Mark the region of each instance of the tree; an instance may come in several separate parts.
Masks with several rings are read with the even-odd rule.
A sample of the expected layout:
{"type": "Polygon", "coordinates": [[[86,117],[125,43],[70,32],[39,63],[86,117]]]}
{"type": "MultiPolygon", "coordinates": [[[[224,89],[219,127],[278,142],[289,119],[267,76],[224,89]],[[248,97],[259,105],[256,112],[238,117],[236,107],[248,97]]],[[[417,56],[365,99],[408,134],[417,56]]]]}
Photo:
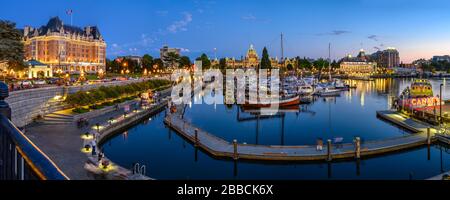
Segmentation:
{"type": "Polygon", "coordinates": [[[187,56],[182,56],[179,60],[179,67],[189,67],[191,64],[190,58],[187,56]]]}
{"type": "Polygon", "coordinates": [[[21,71],[25,68],[24,59],[24,46],[22,42],[22,33],[16,28],[16,24],[12,22],[8,21],[0,20],[0,62],[4,62],[8,63],[9,68],[17,71],[21,71]]]}
{"type": "Polygon", "coordinates": [[[115,60],[106,59],[106,68],[107,72],[116,73],[120,73],[121,69],[121,67],[120,63],[115,60]]]}
{"type": "Polygon", "coordinates": [[[304,58],[302,59],[300,59],[298,63],[300,69],[306,69],[310,70],[312,68],[312,64],[307,60],[309,59],[304,58]]]}
{"type": "Polygon", "coordinates": [[[154,61],[153,62],[153,57],[148,54],[145,54],[142,59],[142,65],[144,69],[150,70],[152,68],[154,61]]]}
{"type": "Polygon", "coordinates": [[[318,70],[322,70],[324,68],[328,68],[329,63],[328,61],[321,58],[313,62],[314,68],[315,66],[318,70]]]}
{"type": "Polygon", "coordinates": [[[211,67],[211,62],[206,54],[203,53],[203,54],[195,60],[200,61],[202,61],[202,68],[205,69],[210,69],[211,67]]]}
{"type": "Polygon", "coordinates": [[[268,52],[266,47],[265,46],[262,52],[262,55],[260,67],[262,69],[270,69],[272,68],[271,63],[268,52]]]}
{"type": "Polygon", "coordinates": [[[331,67],[335,69],[340,68],[340,63],[336,62],[336,60],[333,60],[332,64],[331,62],[331,67]]]}
{"type": "Polygon", "coordinates": [[[153,60],[154,66],[156,66],[156,68],[152,68],[152,70],[162,70],[164,69],[164,65],[162,60],[159,58],[153,60]]]}
{"type": "Polygon", "coordinates": [[[219,69],[224,70],[227,68],[226,58],[225,60],[225,58],[221,58],[219,61],[219,69]]]}

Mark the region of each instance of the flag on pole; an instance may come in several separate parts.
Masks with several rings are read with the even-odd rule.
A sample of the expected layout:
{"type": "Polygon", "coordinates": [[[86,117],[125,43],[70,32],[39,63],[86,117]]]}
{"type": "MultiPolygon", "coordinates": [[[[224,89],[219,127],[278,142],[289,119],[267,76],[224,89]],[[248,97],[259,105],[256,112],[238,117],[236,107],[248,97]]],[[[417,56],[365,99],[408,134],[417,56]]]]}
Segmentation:
{"type": "Polygon", "coordinates": [[[68,9],[67,11],[66,9],[66,14],[70,16],[71,26],[73,25],[73,10],[72,9],[68,9]]]}

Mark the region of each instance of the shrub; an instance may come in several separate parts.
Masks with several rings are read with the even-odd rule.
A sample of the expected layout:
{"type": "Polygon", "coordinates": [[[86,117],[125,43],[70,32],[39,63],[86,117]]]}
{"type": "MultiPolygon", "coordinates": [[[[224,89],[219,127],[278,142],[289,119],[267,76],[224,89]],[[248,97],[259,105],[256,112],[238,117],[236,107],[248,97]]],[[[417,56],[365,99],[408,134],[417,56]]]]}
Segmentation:
{"type": "MultiPolygon", "coordinates": [[[[125,96],[131,96],[130,98],[126,98],[123,100],[117,101],[120,103],[127,100],[131,100],[135,98],[139,93],[150,89],[155,90],[161,90],[162,85],[166,88],[170,87],[170,81],[164,80],[151,80],[146,82],[132,83],[127,85],[119,86],[112,86],[108,87],[102,86],[98,88],[87,91],[80,91],[70,95],[66,98],[66,102],[71,105],[75,107],[86,106],[95,104],[100,102],[116,99],[125,96]]],[[[92,107],[100,107],[96,105],[92,107]]],[[[117,103],[115,100],[112,103],[117,103]]]]}
{"type": "Polygon", "coordinates": [[[80,114],[85,113],[90,111],[91,110],[81,107],[77,108],[76,108],[72,110],[72,112],[80,114]]]}

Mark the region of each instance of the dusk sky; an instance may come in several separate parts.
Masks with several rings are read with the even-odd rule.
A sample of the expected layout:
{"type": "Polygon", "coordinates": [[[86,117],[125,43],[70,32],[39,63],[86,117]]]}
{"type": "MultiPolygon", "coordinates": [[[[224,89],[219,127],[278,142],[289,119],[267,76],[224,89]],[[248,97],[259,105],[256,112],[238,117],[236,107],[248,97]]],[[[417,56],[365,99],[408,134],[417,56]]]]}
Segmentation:
{"type": "Polygon", "coordinates": [[[364,48],[368,54],[379,48],[393,47],[398,48],[402,62],[410,62],[419,58],[430,58],[434,55],[450,54],[450,1],[446,0],[288,0],[281,1],[273,0],[119,0],[31,0],[23,1],[1,0],[0,19],[15,21],[19,29],[27,25],[38,27],[47,23],[50,17],[59,16],[66,24],[70,24],[70,18],[65,11],[69,9],[73,9],[73,25],[78,26],[94,25],[98,26],[107,43],[107,57],[111,58],[121,55],[140,55],[147,53],[159,57],[159,49],[163,44],[184,49],[182,53],[193,58],[204,52],[212,58],[217,47],[217,57],[239,57],[244,55],[250,44],[254,44],[259,54],[264,46],[268,46],[270,57],[280,56],[280,33],[283,32],[285,39],[285,55],[289,57],[296,56],[317,58],[328,56],[328,43],[332,42],[332,59],[340,58],[348,54],[357,54],[359,49],[364,48]]]}

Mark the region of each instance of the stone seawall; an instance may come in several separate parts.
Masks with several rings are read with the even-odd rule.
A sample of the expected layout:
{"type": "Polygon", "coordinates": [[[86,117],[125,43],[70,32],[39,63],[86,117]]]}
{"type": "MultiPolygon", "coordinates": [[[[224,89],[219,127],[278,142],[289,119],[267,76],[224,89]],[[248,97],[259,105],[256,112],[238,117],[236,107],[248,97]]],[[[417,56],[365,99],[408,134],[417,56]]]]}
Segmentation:
{"type": "Polygon", "coordinates": [[[60,110],[68,108],[68,106],[63,102],[62,97],[65,95],[75,93],[79,91],[84,91],[96,88],[102,86],[107,86],[124,85],[136,82],[139,82],[143,80],[128,80],[130,81],[110,82],[106,83],[77,86],[63,87],[65,86],[57,87],[53,87],[33,89],[18,91],[11,92],[9,97],[6,100],[9,104],[12,110],[12,120],[15,125],[19,127],[22,127],[32,122],[36,117],[40,116],[60,110]]]}

